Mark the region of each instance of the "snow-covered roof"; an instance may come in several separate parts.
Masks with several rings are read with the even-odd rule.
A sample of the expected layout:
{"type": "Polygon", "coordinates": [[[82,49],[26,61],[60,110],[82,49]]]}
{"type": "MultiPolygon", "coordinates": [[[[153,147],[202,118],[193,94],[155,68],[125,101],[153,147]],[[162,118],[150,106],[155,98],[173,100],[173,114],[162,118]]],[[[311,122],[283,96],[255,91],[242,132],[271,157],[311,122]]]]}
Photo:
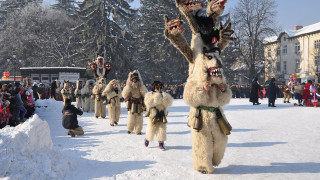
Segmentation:
{"type": "MultiPolygon", "coordinates": [[[[320,31],[320,22],[314,24],[312,24],[308,26],[302,28],[298,30],[286,30],[284,33],[288,34],[289,38],[291,38],[307,34],[314,32],[320,31]]],[[[263,40],[263,43],[269,43],[276,42],[278,39],[283,33],[279,33],[281,34],[278,36],[272,36],[268,37],[263,40]]]]}
{"type": "Polygon", "coordinates": [[[263,43],[269,43],[277,41],[278,37],[279,36],[272,36],[265,38],[263,41],[263,43]]]}
{"type": "Polygon", "coordinates": [[[77,67],[23,67],[21,68],[19,69],[85,69],[87,68],[77,67]]]}
{"type": "Polygon", "coordinates": [[[295,32],[294,34],[289,34],[288,32],[288,35],[293,37],[295,36],[299,36],[305,34],[311,33],[313,32],[320,31],[320,22],[314,24],[301,28],[303,29],[295,30],[294,30],[290,33],[295,32]]]}

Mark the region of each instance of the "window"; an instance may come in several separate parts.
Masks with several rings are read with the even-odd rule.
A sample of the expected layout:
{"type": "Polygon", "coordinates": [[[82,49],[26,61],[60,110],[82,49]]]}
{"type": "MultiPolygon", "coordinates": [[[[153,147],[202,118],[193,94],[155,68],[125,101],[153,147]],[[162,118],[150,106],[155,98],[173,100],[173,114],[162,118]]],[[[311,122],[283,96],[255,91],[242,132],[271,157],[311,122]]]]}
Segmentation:
{"type": "Polygon", "coordinates": [[[268,53],[267,56],[270,57],[271,57],[271,49],[268,49],[268,53]]]}
{"type": "Polygon", "coordinates": [[[314,64],[315,66],[319,66],[320,64],[320,56],[314,56],[314,64]]]}
{"type": "Polygon", "coordinates": [[[285,54],[287,54],[287,45],[284,45],[282,49],[282,53],[285,54]]]}
{"type": "Polygon", "coordinates": [[[297,59],[296,62],[296,69],[299,69],[300,67],[300,59],[297,59]]]}
{"type": "Polygon", "coordinates": [[[315,40],[314,43],[314,48],[316,49],[320,48],[320,40],[315,40]]]}
{"type": "Polygon", "coordinates": [[[46,80],[45,81],[49,80],[49,77],[42,77],[42,80],[46,80]]]}
{"type": "Polygon", "coordinates": [[[39,77],[32,77],[32,80],[39,80],[39,77]]]}
{"type": "Polygon", "coordinates": [[[295,43],[295,54],[299,54],[300,50],[300,43],[298,42],[299,43],[295,43]]]}
{"type": "Polygon", "coordinates": [[[279,72],[281,71],[281,67],[280,62],[277,62],[276,65],[278,73],[279,72]]]}
{"type": "Polygon", "coordinates": [[[283,63],[283,68],[285,74],[287,71],[287,62],[285,60],[283,63]]]}
{"type": "Polygon", "coordinates": [[[283,39],[285,42],[287,38],[285,37],[283,37],[283,39]]]}
{"type": "Polygon", "coordinates": [[[279,46],[277,49],[277,56],[279,56],[281,52],[281,50],[279,46]]]}

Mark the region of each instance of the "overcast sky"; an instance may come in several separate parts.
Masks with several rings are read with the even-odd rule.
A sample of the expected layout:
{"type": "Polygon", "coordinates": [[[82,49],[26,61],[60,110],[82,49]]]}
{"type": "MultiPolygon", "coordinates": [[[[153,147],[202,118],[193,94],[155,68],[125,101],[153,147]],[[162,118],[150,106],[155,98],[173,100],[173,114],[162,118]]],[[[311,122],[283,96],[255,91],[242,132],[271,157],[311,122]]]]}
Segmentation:
{"type": "MultiPolygon", "coordinates": [[[[292,30],[295,25],[300,25],[305,26],[320,22],[320,0],[276,0],[277,5],[278,5],[276,10],[277,12],[277,17],[274,19],[276,20],[278,25],[280,25],[283,29],[284,30],[292,30]]],[[[226,12],[231,8],[235,6],[236,6],[239,1],[240,0],[228,0],[227,4],[226,5],[226,12]]],[[[139,0],[135,0],[132,4],[133,7],[138,8],[140,5],[139,0]]]]}

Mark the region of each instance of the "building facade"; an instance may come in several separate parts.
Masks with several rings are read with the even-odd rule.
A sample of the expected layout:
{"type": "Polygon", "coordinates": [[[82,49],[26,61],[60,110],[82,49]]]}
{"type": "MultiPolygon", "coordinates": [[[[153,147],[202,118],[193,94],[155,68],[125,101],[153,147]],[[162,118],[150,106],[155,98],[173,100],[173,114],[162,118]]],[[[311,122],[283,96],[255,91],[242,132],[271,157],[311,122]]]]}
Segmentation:
{"type": "Polygon", "coordinates": [[[319,82],[320,68],[320,26],[320,22],[304,27],[300,26],[296,26],[294,31],[287,32],[283,32],[278,36],[270,37],[265,39],[264,44],[265,68],[265,79],[266,81],[271,78],[274,77],[280,81],[284,82],[288,82],[289,78],[294,74],[302,81],[300,82],[305,82],[308,80],[312,80],[317,83],[319,82]]]}
{"type": "Polygon", "coordinates": [[[54,80],[65,81],[75,82],[79,79],[85,79],[84,77],[86,70],[86,68],[76,67],[23,67],[21,68],[20,69],[21,75],[23,78],[26,77],[30,77],[32,82],[36,82],[40,83],[49,84],[54,80]]]}

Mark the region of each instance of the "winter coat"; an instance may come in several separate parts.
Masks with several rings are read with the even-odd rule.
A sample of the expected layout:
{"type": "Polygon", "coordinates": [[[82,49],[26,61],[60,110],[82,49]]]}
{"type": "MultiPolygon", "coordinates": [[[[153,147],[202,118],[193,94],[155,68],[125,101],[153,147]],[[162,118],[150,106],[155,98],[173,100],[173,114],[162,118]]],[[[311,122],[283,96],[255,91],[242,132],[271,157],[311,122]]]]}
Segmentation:
{"type": "Polygon", "coordinates": [[[310,86],[313,84],[307,83],[306,83],[304,87],[304,91],[303,94],[302,99],[311,99],[310,90],[310,86]]]}
{"type": "Polygon", "coordinates": [[[72,105],[66,105],[63,109],[62,111],[63,115],[62,124],[65,129],[75,129],[79,127],[78,125],[77,114],[80,115],[84,114],[83,113],[80,109],[78,109],[72,105]]]}
{"type": "Polygon", "coordinates": [[[259,95],[261,87],[258,83],[257,81],[253,81],[251,88],[250,97],[250,102],[258,102],[259,95]]]}
{"type": "Polygon", "coordinates": [[[278,93],[279,89],[274,83],[270,83],[267,91],[268,93],[268,98],[271,100],[275,100],[277,96],[277,91],[278,93]]]}
{"type": "Polygon", "coordinates": [[[53,94],[51,95],[56,94],[57,85],[56,81],[53,81],[51,84],[51,94],[53,94]]]}
{"type": "Polygon", "coordinates": [[[38,94],[38,86],[36,85],[35,84],[32,88],[33,92],[33,96],[35,99],[39,99],[38,94]]]}
{"type": "Polygon", "coordinates": [[[285,85],[283,91],[284,94],[290,94],[290,90],[289,86],[285,85]]]}
{"type": "Polygon", "coordinates": [[[10,116],[10,112],[9,108],[3,105],[0,105],[0,129],[1,129],[7,125],[9,121],[10,116]]]}
{"type": "Polygon", "coordinates": [[[15,97],[15,101],[16,99],[15,104],[16,107],[20,107],[24,105],[24,104],[22,100],[21,94],[18,92],[15,97]]]}

